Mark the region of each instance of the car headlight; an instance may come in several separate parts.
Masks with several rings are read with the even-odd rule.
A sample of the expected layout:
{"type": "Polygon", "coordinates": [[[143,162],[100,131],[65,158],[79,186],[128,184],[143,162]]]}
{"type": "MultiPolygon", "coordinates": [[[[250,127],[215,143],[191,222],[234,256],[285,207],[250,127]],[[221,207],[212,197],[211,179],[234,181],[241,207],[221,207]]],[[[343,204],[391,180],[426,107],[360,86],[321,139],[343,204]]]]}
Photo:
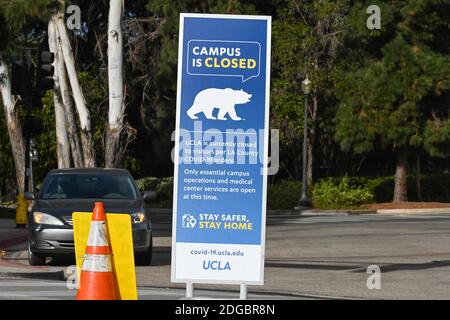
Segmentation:
{"type": "Polygon", "coordinates": [[[146,217],[144,212],[139,212],[131,214],[131,217],[132,223],[142,223],[146,221],[146,217]]]}
{"type": "Polygon", "coordinates": [[[63,225],[63,222],[55,217],[51,215],[41,212],[33,212],[33,216],[34,222],[38,224],[55,225],[63,225]]]}

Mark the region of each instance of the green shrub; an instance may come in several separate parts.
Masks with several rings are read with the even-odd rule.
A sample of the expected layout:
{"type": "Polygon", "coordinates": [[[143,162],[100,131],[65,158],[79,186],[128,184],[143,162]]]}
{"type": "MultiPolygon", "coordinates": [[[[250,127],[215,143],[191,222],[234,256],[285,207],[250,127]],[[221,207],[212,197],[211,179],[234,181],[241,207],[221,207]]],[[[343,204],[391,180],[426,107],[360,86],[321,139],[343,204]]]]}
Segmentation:
{"type": "Polygon", "coordinates": [[[173,177],[158,178],[156,177],[145,177],[136,181],[138,187],[141,192],[146,191],[156,191],[156,201],[155,199],[156,204],[160,206],[160,207],[169,208],[172,206],[173,196],[173,177]]]}
{"type": "MultiPolygon", "coordinates": [[[[392,202],[394,186],[394,176],[382,177],[346,177],[332,177],[321,179],[308,189],[315,208],[332,208],[337,209],[342,208],[356,208],[362,205],[377,202],[392,202]]],[[[291,179],[286,179],[268,186],[268,208],[274,210],[292,210],[297,204],[300,196],[301,188],[301,182],[291,179]]],[[[450,174],[440,175],[425,175],[421,177],[422,201],[431,201],[450,202],[450,174]]],[[[158,178],[156,177],[147,177],[137,180],[140,191],[156,191],[156,202],[157,206],[171,208],[173,199],[173,177],[158,178]]],[[[417,196],[416,180],[414,176],[408,176],[408,201],[418,201],[417,196]]]]}
{"type": "Polygon", "coordinates": [[[172,207],[173,199],[173,177],[166,177],[161,180],[156,190],[158,202],[161,206],[161,207],[168,208],[172,207]]]}
{"type": "Polygon", "coordinates": [[[312,199],[314,207],[319,208],[342,208],[357,207],[363,204],[374,202],[374,194],[366,187],[356,186],[350,182],[350,178],[346,177],[342,177],[338,184],[334,178],[328,179],[323,179],[313,185],[312,192],[312,199]]]}
{"type": "MultiPolygon", "coordinates": [[[[382,177],[349,177],[348,180],[350,186],[364,188],[373,193],[375,201],[379,203],[386,202],[391,202],[393,198],[394,187],[395,181],[394,176],[386,176],[382,177]]],[[[439,175],[422,175],[420,180],[422,195],[422,201],[450,202],[450,174],[441,174],[439,175]]],[[[416,177],[413,175],[409,175],[407,179],[408,201],[419,201],[417,192],[416,177]]],[[[337,185],[342,178],[340,177],[329,178],[337,185]]]]}
{"type": "Polygon", "coordinates": [[[271,209],[286,210],[293,209],[297,204],[300,197],[301,186],[301,182],[291,179],[283,180],[279,182],[268,187],[268,207],[271,209]]]}
{"type": "MultiPolygon", "coordinates": [[[[380,203],[392,201],[395,181],[393,176],[387,176],[383,177],[338,177],[326,178],[321,180],[313,186],[313,203],[320,208],[332,207],[337,208],[358,206],[364,204],[374,202],[380,203]],[[338,199],[332,202],[333,195],[327,196],[326,190],[327,186],[331,191],[339,190],[340,184],[345,190],[345,186],[350,189],[355,190],[353,196],[361,197],[360,201],[354,201],[350,199],[349,203],[354,203],[347,205],[346,201],[338,199]],[[372,197],[367,197],[367,193],[372,195],[372,197]]],[[[450,174],[442,174],[440,175],[424,175],[420,178],[422,197],[422,201],[450,202],[450,174]]],[[[419,201],[417,192],[416,177],[410,174],[407,179],[408,201],[419,201]]]]}
{"type": "Polygon", "coordinates": [[[156,191],[159,184],[160,184],[161,180],[161,178],[153,177],[145,177],[136,181],[138,187],[141,192],[148,191],[156,191]]]}

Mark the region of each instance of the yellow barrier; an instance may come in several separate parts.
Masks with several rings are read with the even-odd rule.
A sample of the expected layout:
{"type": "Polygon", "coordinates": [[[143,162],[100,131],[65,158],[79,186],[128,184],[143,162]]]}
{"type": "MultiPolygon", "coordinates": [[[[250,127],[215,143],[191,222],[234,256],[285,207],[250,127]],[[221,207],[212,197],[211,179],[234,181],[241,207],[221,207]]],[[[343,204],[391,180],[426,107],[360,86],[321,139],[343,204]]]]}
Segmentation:
{"type": "MultiPolygon", "coordinates": [[[[131,218],[129,214],[107,214],[107,224],[109,239],[108,239],[112,252],[112,257],[113,271],[116,277],[118,291],[117,295],[122,300],[138,300],[137,290],[133,246],[131,222],[131,218]]],[[[79,284],[80,275],[90,228],[92,213],[82,212],[74,212],[72,216],[73,221],[75,248],[77,271],[77,278],[79,284]]]]}
{"type": "Polygon", "coordinates": [[[27,223],[28,208],[29,204],[27,200],[25,199],[24,194],[20,193],[17,197],[18,205],[16,209],[16,224],[18,227],[21,226],[25,226],[27,223]]]}

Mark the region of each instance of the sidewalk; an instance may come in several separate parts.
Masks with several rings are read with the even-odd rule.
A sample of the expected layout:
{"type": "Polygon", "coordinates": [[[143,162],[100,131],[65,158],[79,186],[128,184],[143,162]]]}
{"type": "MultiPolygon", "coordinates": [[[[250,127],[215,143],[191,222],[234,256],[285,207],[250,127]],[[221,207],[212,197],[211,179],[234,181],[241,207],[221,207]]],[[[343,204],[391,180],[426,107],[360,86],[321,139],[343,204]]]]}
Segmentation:
{"type": "Polygon", "coordinates": [[[379,203],[368,205],[366,206],[367,210],[372,210],[379,214],[450,214],[450,203],[434,202],[414,202],[394,203],[388,202],[390,203],[379,203]]]}
{"type": "Polygon", "coordinates": [[[16,228],[16,224],[14,219],[0,219],[0,250],[3,250],[25,243],[27,239],[27,228],[22,228],[20,229],[16,228]]]}

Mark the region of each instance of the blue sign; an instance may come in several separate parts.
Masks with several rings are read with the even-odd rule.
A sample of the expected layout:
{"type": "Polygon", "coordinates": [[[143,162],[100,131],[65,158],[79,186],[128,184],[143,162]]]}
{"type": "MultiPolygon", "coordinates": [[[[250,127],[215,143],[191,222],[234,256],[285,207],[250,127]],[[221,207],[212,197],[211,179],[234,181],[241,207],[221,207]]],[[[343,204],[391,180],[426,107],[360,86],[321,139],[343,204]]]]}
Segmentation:
{"type": "Polygon", "coordinates": [[[202,14],[180,14],[177,111],[174,158],[175,167],[174,182],[174,201],[172,267],[172,282],[235,283],[262,284],[263,280],[268,144],[270,54],[270,36],[271,18],[264,16],[217,15],[202,14]]]}

